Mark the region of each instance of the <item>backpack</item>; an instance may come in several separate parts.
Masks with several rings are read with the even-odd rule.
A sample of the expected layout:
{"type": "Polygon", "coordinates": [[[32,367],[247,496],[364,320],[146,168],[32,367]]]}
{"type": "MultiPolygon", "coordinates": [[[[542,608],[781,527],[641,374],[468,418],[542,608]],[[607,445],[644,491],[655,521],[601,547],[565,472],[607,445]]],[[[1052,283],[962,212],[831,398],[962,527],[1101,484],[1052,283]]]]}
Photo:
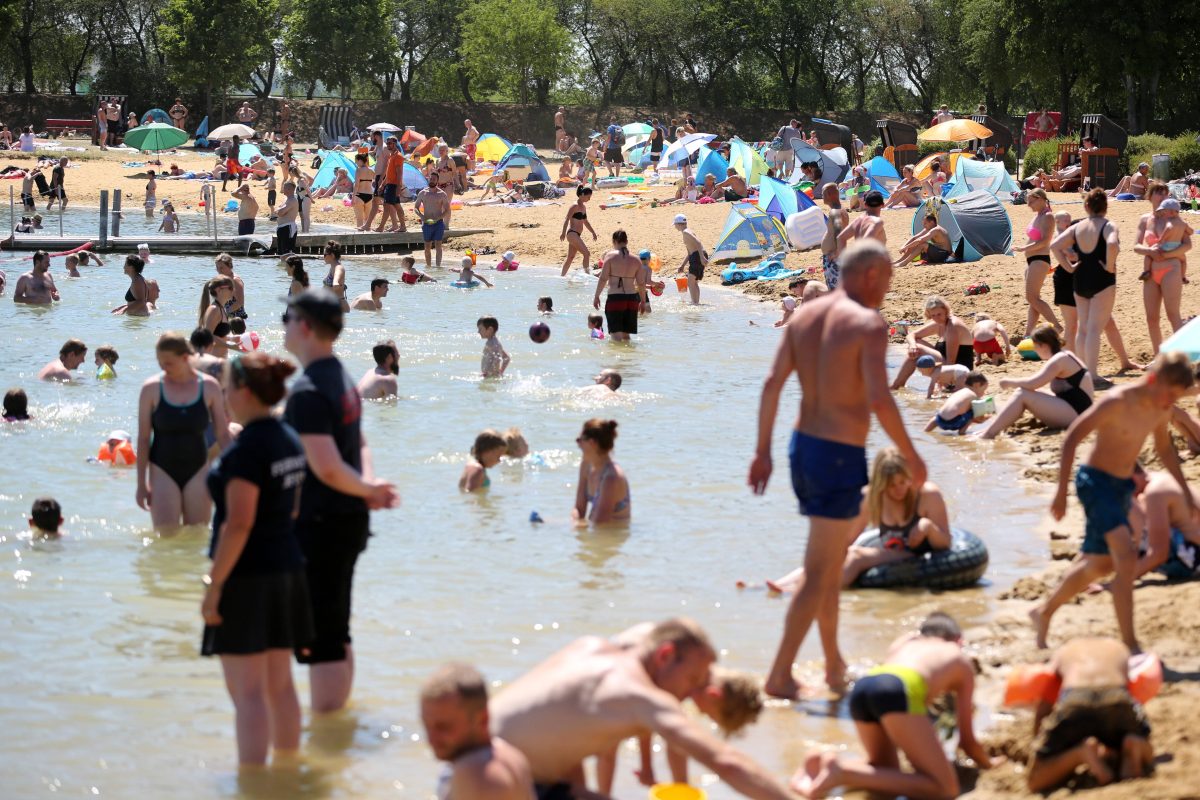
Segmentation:
{"type": "Polygon", "coordinates": [[[626,142],[626,135],[622,128],[618,126],[615,133],[613,134],[612,141],[616,147],[623,147],[626,142]]]}

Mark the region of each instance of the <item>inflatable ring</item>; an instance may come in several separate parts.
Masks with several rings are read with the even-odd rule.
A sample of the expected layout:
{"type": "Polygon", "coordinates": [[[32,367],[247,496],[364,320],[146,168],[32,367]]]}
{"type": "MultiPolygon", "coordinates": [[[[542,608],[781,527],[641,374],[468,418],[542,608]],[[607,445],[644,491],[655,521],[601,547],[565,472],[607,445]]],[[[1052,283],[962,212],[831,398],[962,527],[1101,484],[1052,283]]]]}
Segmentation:
{"type": "Polygon", "coordinates": [[[450,282],[450,286],[457,288],[475,288],[481,284],[477,281],[464,282],[460,280],[450,282]]]}
{"type": "MultiPolygon", "coordinates": [[[[859,576],[854,585],[860,588],[889,588],[916,586],[939,590],[963,588],[976,584],[985,572],[989,558],[986,546],[976,535],[958,528],[952,528],[952,543],[949,549],[872,567],[859,576]]],[[[859,536],[853,544],[859,547],[884,547],[878,529],[869,529],[859,536]]]]}
{"type": "Polygon", "coordinates": [[[628,185],[628,180],[624,178],[614,178],[616,177],[598,180],[595,185],[599,188],[622,187],[628,185]]]}

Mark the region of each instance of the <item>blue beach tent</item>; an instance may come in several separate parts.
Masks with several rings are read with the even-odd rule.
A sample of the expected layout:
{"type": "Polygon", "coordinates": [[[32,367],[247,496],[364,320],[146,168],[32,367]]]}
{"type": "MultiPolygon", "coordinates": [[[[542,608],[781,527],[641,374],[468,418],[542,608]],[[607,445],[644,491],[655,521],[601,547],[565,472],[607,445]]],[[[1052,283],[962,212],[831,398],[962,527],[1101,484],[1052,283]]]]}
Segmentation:
{"type": "Polygon", "coordinates": [[[550,176],[544,164],[533,149],[527,145],[518,143],[513,145],[497,164],[493,174],[498,175],[509,169],[511,178],[524,181],[551,181],[550,176]]]}
{"type": "Polygon", "coordinates": [[[977,190],[955,198],[931,198],[924,201],[917,207],[913,218],[912,229],[914,234],[923,230],[923,220],[927,213],[932,212],[937,216],[938,224],[945,228],[950,238],[953,257],[958,262],[974,262],[987,255],[1011,255],[1012,227],[1009,215],[996,196],[987,191],[977,190]]]}
{"type": "Polygon", "coordinates": [[[724,228],[712,250],[711,258],[716,261],[759,257],[778,252],[785,252],[789,249],[786,234],[781,224],[772,216],[751,204],[742,202],[733,205],[727,218],[724,228]]]}
{"type": "Polygon", "coordinates": [[[194,147],[199,148],[205,148],[209,146],[207,137],[209,130],[209,119],[206,115],[196,130],[194,138],[194,147]]]}
{"type": "MultiPolygon", "coordinates": [[[[345,168],[353,181],[357,166],[344,152],[331,150],[321,150],[317,152],[321,160],[321,165],[313,179],[313,188],[326,188],[334,183],[335,171],[338,167],[345,168]]],[[[243,149],[248,145],[242,145],[243,149]]]]}
{"type": "Polygon", "coordinates": [[[702,186],[707,175],[712,174],[718,183],[726,179],[729,163],[718,151],[703,147],[699,152],[699,158],[696,168],[695,183],[702,186]]]}
{"type": "Polygon", "coordinates": [[[1193,362],[1200,360],[1200,317],[1188,322],[1162,344],[1160,349],[1164,352],[1182,352],[1193,362]]]}
{"type": "Polygon", "coordinates": [[[974,191],[985,191],[1009,200],[1012,193],[1019,191],[1019,187],[1006,170],[1003,161],[985,162],[977,159],[959,158],[950,181],[952,187],[944,193],[944,197],[949,198],[960,197],[974,191]]]}
{"type": "Polygon", "coordinates": [[[901,182],[901,177],[896,168],[889,160],[881,156],[876,156],[865,164],[871,190],[879,191],[886,198],[890,197],[891,191],[901,182]]]}
{"type": "Polygon", "coordinates": [[[415,194],[428,186],[428,182],[420,169],[410,162],[406,161],[403,168],[402,177],[402,181],[403,185],[410,193],[415,194]]]}
{"type": "Polygon", "coordinates": [[[782,223],[786,222],[787,217],[794,213],[815,206],[814,202],[805,194],[797,191],[794,187],[781,180],[763,176],[759,185],[759,195],[756,203],[757,207],[782,223]]]}

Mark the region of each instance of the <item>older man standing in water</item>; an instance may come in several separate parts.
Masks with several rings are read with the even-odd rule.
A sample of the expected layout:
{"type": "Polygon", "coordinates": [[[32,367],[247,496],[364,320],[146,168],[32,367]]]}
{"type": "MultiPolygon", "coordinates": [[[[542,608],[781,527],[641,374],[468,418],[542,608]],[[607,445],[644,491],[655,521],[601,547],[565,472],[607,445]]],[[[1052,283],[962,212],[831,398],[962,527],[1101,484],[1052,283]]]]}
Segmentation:
{"type": "Polygon", "coordinates": [[[793,488],[799,500],[801,514],[810,518],[805,558],[805,570],[809,578],[788,609],[783,637],[764,688],[769,695],[794,699],[801,691],[792,674],[792,664],[813,620],[818,618],[826,661],[826,681],[833,690],[843,689],[845,666],[837,647],[837,614],[842,565],[868,479],[865,443],[873,414],[907,460],[916,486],[925,483],[926,467],[913,446],[888,387],[886,368],[887,325],[877,310],[889,288],[893,268],[889,254],[881,243],[869,239],[852,243],[840,256],[840,289],[803,305],[783,330],[781,342],[764,386],[759,413],[757,445],[748,480],[756,495],[764,493],[772,471],[771,439],[781,391],[794,371],[801,383],[801,405],[789,449],[793,488]]]}
{"type": "Polygon", "coordinates": [[[505,688],[490,704],[493,734],[516,747],[529,760],[538,800],[600,799],[584,787],[582,763],[589,756],[609,751],[625,739],[647,732],[658,733],[665,741],[710,768],[734,790],[748,798],[790,800],[795,796],[755,761],[694,723],[683,711],[681,701],[707,688],[715,653],[704,632],[691,620],[679,618],[658,623],[636,647],[625,647],[606,639],[587,637],[575,641],[505,688]]]}

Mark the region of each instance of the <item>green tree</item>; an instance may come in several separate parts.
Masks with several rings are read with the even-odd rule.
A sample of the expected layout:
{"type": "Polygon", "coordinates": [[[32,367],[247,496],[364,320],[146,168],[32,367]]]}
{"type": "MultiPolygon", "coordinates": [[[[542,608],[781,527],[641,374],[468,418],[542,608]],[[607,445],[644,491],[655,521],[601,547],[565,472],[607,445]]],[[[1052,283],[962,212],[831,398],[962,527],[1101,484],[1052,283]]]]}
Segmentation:
{"type": "Polygon", "coordinates": [[[539,79],[547,82],[543,94],[565,69],[570,41],[568,31],[558,22],[555,11],[534,0],[477,0],[466,7],[459,17],[462,33],[461,55],[465,66],[473,79],[485,85],[489,83],[522,103],[528,103],[530,91],[539,79]]]}
{"type": "Polygon", "coordinates": [[[247,85],[251,71],[266,60],[267,32],[273,16],[276,0],[167,0],[157,32],[170,74],[181,87],[201,91],[206,114],[211,116],[214,95],[225,93],[229,88],[247,85]]]}
{"type": "Polygon", "coordinates": [[[284,40],[288,64],[293,75],[312,85],[318,80],[328,87],[340,89],[343,97],[348,99],[355,78],[370,72],[373,62],[383,54],[391,53],[395,48],[389,23],[395,10],[393,0],[346,0],[334,4],[325,0],[294,0],[291,13],[287,16],[284,40]]]}

